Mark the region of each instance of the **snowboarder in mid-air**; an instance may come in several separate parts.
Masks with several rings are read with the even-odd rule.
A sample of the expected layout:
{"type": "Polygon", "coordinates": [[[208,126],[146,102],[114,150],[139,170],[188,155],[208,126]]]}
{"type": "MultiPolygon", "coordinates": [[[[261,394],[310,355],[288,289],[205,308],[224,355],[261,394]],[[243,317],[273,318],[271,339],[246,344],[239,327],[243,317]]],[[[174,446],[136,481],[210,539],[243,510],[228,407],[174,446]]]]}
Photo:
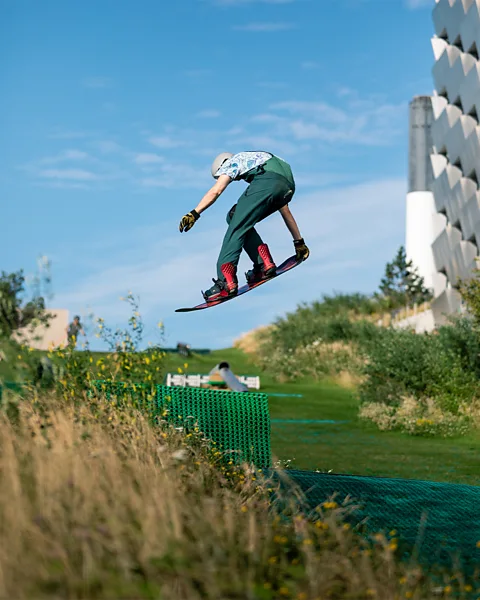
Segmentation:
{"type": "Polygon", "coordinates": [[[227,215],[228,228],[224,238],[217,264],[217,279],[213,279],[214,285],[203,294],[207,303],[213,302],[236,295],[238,290],[237,266],[243,248],[253,262],[253,268],[246,273],[247,283],[251,285],[275,275],[276,266],[267,245],[262,240],[254,227],[258,223],[278,210],[292,236],[297,260],[302,261],[308,258],[309,252],[289,207],[295,191],[295,183],[289,163],[270,153],[261,151],[248,151],[235,154],[223,153],[217,156],[212,165],[211,174],[217,181],[201,200],[196,208],[182,217],[179,227],[180,232],[189,231],[200,217],[201,213],[213,204],[232,181],[246,181],[249,185],[237,202],[230,210],[227,215]]]}

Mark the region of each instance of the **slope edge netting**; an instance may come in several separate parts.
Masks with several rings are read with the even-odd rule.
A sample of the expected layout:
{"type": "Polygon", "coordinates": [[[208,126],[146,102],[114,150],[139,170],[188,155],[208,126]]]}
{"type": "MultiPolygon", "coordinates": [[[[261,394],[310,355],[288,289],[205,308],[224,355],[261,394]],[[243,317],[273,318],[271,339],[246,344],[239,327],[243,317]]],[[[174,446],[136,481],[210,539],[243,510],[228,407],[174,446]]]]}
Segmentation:
{"type": "Polygon", "coordinates": [[[93,389],[104,394],[109,398],[115,398],[118,403],[127,398],[141,409],[148,412],[152,420],[163,419],[176,427],[182,427],[187,431],[197,426],[206,437],[211,440],[235,463],[250,462],[259,468],[269,467],[271,463],[270,452],[270,422],[267,395],[259,393],[241,393],[195,388],[171,387],[158,385],[130,384],[105,381],[94,381],[93,389]]]}
{"type": "Polygon", "coordinates": [[[283,484],[288,495],[297,486],[306,511],[310,511],[335,495],[335,501],[340,505],[349,497],[356,508],[349,519],[354,526],[360,526],[368,534],[384,531],[396,530],[404,560],[410,558],[415,547],[419,562],[426,565],[452,566],[452,556],[457,556],[464,571],[470,572],[480,566],[480,549],[477,544],[480,539],[480,520],[477,515],[480,504],[480,488],[472,486],[411,480],[318,473],[305,471],[288,470],[286,474],[294,486],[283,484]]]}
{"type": "Polygon", "coordinates": [[[140,409],[146,411],[154,423],[162,419],[175,426],[187,430],[196,426],[225,453],[227,458],[237,463],[249,462],[280,481],[281,493],[278,497],[280,502],[293,496],[308,512],[337,494],[336,502],[342,504],[346,498],[351,498],[356,508],[349,518],[354,526],[359,528],[366,536],[382,531],[396,530],[404,560],[411,557],[414,549],[419,562],[426,565],[452,566],[452,556],[458,556],[463,569],[470,572],[480,565],[480,520],[477,516],[480,503],[480,487],[411,480],[320,473],[307,471],[288,470],[286,479],[271,469],[270,440],[270,423],[267,394],[240,393],[194,388],[156,386],[95,381],[93,385],[94,390],[119,403],[127,399],[140,409]]]}

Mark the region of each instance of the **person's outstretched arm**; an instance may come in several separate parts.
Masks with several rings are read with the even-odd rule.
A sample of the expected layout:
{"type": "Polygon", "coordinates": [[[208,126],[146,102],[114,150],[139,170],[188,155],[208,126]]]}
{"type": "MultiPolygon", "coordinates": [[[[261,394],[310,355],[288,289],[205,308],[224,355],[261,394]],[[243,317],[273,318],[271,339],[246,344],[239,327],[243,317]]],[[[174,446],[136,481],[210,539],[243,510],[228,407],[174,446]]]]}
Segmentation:
{"type": "Polygon", "coordinates": [[[200,214],[212,205],[217,200],[227,187],[231,183],[232,179],[226,175],[221,175],[212,187],[204,196],[194,210],[182,217],[179,227],[180,232],[187,231],[192,228],[196,221],[200,218],[200,214]]]}
{"type": "Polygon", "coordinates": [[[306,260],[309,256],[310,252],[303,239],[296,221],[287,204],[279,210],[285,223],[293,238],[296,255],[297,260],[306,260]]]}

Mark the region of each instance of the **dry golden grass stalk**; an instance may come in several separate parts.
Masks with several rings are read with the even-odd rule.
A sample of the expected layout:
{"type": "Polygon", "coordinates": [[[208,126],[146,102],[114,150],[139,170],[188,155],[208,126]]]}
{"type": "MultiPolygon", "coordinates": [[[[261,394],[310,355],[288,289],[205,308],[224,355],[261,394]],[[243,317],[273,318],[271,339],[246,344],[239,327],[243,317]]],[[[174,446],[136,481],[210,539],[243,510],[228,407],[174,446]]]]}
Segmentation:
{"type": "Polygon", "coordinates": [[[21,403],[13,423],[3,416],[0,421],[0,597],[19,600],[48,598],[89,600],[113,598],[179,600],[273,599],[286,598],[304,599],[431,598],[419,570],[398,565],[395,560],[396,540],[380,537],[373,551],[368,550],[342,521],[343,508],[332,504],[319,507],[316,523],[308,520],[292,506],[289,520],[280,517],[270,503],[269,482],[260,483],[250,468],[220,467],[216,452],[208,449],[203,437],[152,427],[140,414],[127,410],[123,412],[105,401],[90,406],[88,399],[61,405],[54,396],[21,403]]]}

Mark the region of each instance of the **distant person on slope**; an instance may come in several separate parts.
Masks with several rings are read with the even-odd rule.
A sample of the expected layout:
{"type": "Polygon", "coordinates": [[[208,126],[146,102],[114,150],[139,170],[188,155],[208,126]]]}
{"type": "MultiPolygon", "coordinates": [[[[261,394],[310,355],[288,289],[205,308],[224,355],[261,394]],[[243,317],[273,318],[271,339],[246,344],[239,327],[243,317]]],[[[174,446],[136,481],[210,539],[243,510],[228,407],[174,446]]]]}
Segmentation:
{"type": "Polygon", "coordinates": [[[310,251],[305,244],[295,220],[288,206],[295,192],[295,183],[289,163],[270,153],[261,151],[248,151],[235,154],[223,153],[217,156],[213,163],[211,171],[217,182],[204,196],[196,208],[182,218],[179,227],[180,232],[189,231],[205,210],[214,203],[232,181],[245,181],[250,184],[227,215],[228,228],[224,238],[217,264],[217,279],[213,279],[214,285],[203,294],[206,302],[213,302],[223,297],[236,296],[238,289],[237,267],[242,249],[246,251],[253,263],[253,267],[246,275],[248,285],[275,275],[276,267],[268,247],[262,240],[253,226],[278,210],[293,237],[296,256],[298,260],[307,260],[310,251]]]}
{"type": "Polygon", "coordinates": [[[83,335],[85,335],[79,316],[75,316],[73,320],[66,329],[68,345],[75,347],[78,337],[79,332],[83,335]]]}

